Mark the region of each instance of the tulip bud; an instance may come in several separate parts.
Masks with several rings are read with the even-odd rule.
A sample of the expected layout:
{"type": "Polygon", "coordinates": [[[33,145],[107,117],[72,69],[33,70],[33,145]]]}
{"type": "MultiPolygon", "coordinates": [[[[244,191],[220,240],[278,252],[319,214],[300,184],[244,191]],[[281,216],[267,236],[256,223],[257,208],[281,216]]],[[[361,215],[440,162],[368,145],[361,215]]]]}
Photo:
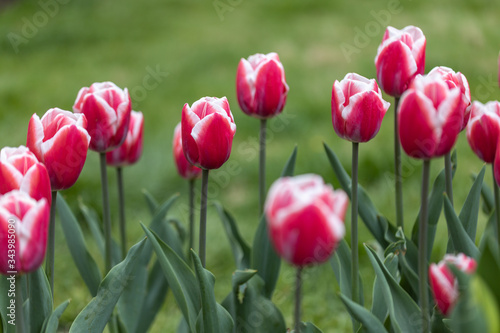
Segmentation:
{"type": "Polygon", "coordinates": [[[181,123],[178,123],[174,130],[173,145],[173,153],[174,159],[178,172],[180,176],[186,179],[193,179],[198,178],[202,170],[188,162],[184,154],[182,143],[181,123]]]}
{"type": "Polygon", "coordinates": [[[141,156],[143,147],[143,125],[144,121],[142,112],[131,111],[131,113],[127,136],[124,142],[117,148],[111,151],[106,153],[106,160],[108,165],[116,167],[131,165],[137,162],[141,156]]]}
{"type": "Polygon", "coordinates": [[[466,134],[469,145],[478,157],[486,163],[494,163],[495,155],[497,148],[497,142],[500,135],[500,103],[497,101],[491,101],[483,105],[481,102],[474,101],[471,108],[470,120],[467,126],[466,134]]]}
{"type": "Polygon", "coordinates": [[[41,119],[35,113],[31,118],[28,126],[27,145],[39,160],[45,164],[49,175],[52,191],[56,191],[66,189],[72,186],[78,178],[83,168],[86,158],[90,140],[90,137],[86,129],[87,123],[86,117],[81,114],[76,114],[56,108],[47,111],[41,119]]]}
{"type": "Polygon", "coordinates": [[[301,267],[310,264],[324,262],[330,257],[345,233],[344,218],[348,203],[347,195],[342,191],[334,191],[330,185],[325,185],[321,177],[316,175],[309,174],[300,176],[280,178],[274,182],[269,191],[265,205],[265,212],[267,220],[270,238],[278,254],[292,264],[301,267]]]}
{"type": "Polygon", "coordinates": [[[21,190],[36,200],[45,198],[50,205],[52,199],[49,175],[46,168],[27,147],[21,146],[17,148],[7,147],[2,148],[0,152],[0,194],[5,194],[13,190],[21,190]]]}
{"type": "Polygon", "coordinates": [[[0,273],[6,275],[13,271],[17,272],[17,275],[34,271],[41,265],[45,256],[48,230],[50,209],[47,201],[44,197],[38,201],[30,197],[27,193],[18,190],[14,190],[0,197],[0,254],[0,273]]]}
{"type": "Polygon", "coordinates": [[[408,26],[400,30],[390,26],[386,30],[381,44],[378,49],[375,61],[377,76],[377,80],[384,91],[388,94],[394,97],[399,97],[409,86],[416,75],[424,73],[426,40],[422,32],[418,27],[408,26]]]}
{"type": "Polygon", "coordinates": [[[209,97],[204,97],[194,103],[191,108],[186,102],[182,110],[182,143],[185,156],[188,161],[192,164],[203,169],[216,169],[223,165],[229,157],[231,152],[233,138],[236,131],[236,126],[226,97],[221,98],[209,97]]]}
{"type": "Polygon", "coordinates": [[[270,53],[266,55],[262,54],[256,54],[251,56],[247,59],[241,59],[238,67],[236,79],[236,86],[238,101],[241,109],[248,115],[258,118],[264,119],[273,117],[281,113],[284,106],[289,88],[286,82],[284,68],[280,61],[277,53],[270,53]]]}
{"type": "Polygon", "coordinates": [[[476,271],[477,264],[475,260],[461,253],[457,255],[445,255],[444,259],[437,264],[431,264],[429,270],[429,275],[431,288],[434,299],[438,308],[444,316],[449,315],[459,296],[458,283],[454,275],[447,265],[451,264],[455,266],[460,270],[468,274],[472,274],[476,271]]]}
{"type": "Polygon", "coordinates": [[[456,140],[463,122],[463,116],[464,110],[460,107],[462,99],[460,89],[456,87],[450,89],[447,83],[441,78],[433,76],[424,76],[418,75],[413,82],[411,87],[405,92],[401,98],[398,111],[399,135],[402,147],[407,154],[415,158],[427,159],[444,155],[450,152],[456,140]]]}
{"type": "Polygon", "coordinates": [[[334,130],[340,137],[353,142],[366,142],[372,139],[378,133],[384,116],[390,104],[382,99],[382,94],[375,80],[370,80],[353,72],[346,75],[342,81],[335,81],[332,91],[331,107],[332,111],[332,119],[334,130]]]}
{"type": "Polygon", "coordinates": [[[127,88],[123,90],[118,87],[112,82],[93,83],[90,87],[83,87],[79,92],[73,108],[75,113],[83,113],[87,118],[88,123],[87,130],[91,138],[90,149],[99,152],[105,152],[113,150],[122,144],[126,137],[129,124],[131,109],[131,103],[129,94],[127,88]]]}

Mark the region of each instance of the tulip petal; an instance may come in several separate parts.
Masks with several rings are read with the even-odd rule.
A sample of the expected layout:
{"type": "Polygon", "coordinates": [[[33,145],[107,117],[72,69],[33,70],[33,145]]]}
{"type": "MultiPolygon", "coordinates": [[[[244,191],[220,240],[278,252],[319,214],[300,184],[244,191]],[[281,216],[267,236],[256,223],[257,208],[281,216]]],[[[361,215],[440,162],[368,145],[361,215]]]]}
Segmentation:
{"type": "Polygon", "coordinates": [[[101,152],[108,150],[108,144],[116,129],[117,116],[115,110],[112,109],[104,99],[94,94],[89,94],[84,101],[81,112],[84,113],[87,119],[87,130],[91,137],[91,141],[90,145],[91,149],[101,152]]]}
{"type": "Polygon", "coordinates": [[[256,81],[255,85],[256,89],[255,93],[256,109],[256,114],[263,118],[271,117],[280,112],[281,112],[284,106],[283,96],[288,91],[288,87],[283,85],[283,72],[279,65],[275,61],[271,60],[263,64],[257,71],[256,81]]]}
{"type": "Polygon", "coordinates": [[[248,115],[252,115],[253,110],[255,110],[255,73],[251,65],[247,60],[242,58],[238,66],[236,78],[236,87],[238,102],[242,110],[248,115]]]}
{"type": "Polygon", "coordinates": [[[186,158],[191,164],[195,165],[199,165],[199,149],[197,143],[192,136],[192,131],[194,127],[200,120],[199,116],[193,112],[187,103],[186,103],[182,109],[181,122],[182,141],[183,149],[186,158]]]}
{"type": "Polygon", "coordinates": [[[438,117],[441,123],[442,121],[441,129],[442,127],[441,135],[438,146],[434,155],[435,156],[441,156],[449,152],[452,148],[456,141],[462,125],[464,116],[464,111],[466,110],[460,108],[461,100],[461,94],[460,89],[454,88],[447,97],[439,106],[438,111],[438,117]]]}
{"type": "Polygon", "coordinates": [[[33,153],[38,159],[38,160],[43,162],[41,149],[41,145],[43,141],[44,133],[43,126],[41,121],[37,114],[33,114],[30,120],[28,125],[27,142],[26,144],[33,153]]]}
{"type": "Polygon", "coordinates": [[[0,161],[0,194],[4,194],[9,192],[15,189],[19,189],[20,185],[22,181],[23,177],[22,173],[17,170],[13,165],[0,161]]]}
{"type": "Polygon", "coordinates": [[[40,200],[24,216],[20,227],[17,234],[17,239],[20,243],[21,264],[23,272],[30,272],[37,269],[42,263],[45,256],[50,211],[49,210],[49,206],[45,199],[40,200]]]}

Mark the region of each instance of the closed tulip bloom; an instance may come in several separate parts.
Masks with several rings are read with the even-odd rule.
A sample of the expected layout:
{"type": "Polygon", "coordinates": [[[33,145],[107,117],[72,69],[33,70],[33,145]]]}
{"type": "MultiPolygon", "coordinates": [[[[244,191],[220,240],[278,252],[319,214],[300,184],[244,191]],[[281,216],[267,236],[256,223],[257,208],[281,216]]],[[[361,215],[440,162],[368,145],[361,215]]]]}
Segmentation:
{"type": "Polygon", "coordinates": [[[308,174],[299,176],[279,178],[270,188],[265,205],[265,211],[271,240],[278,254],[292,264],[301,267],[310,264],[324,262],[330,257],[345,233],[344,218],[348,203],[347,195],[342,191],[334,191],[330,185],[325,185],[322,178],[317,175],[308,174]]]}
{"type": "Polygon", "coordinates": [[[90,137],[86,129],[87,121],[85,116],[56,108],[47,111],[41,119],[35,113],[31,118],[28,127],[27,146],[46,167],[49,175],[52,191],[56,191],[66,189],[72,186],[78,178],[84,165],[86,158],[90,141],[90,137]]]}
{"type": "Polygon", "coordinates": [[[417,74],[423,74],[425,65],[425,56],[426,40],[424,34],[418,27],[408,26],[400,30],[390,26],[386,30],[381,44],[378,49],[375,61],[377,76],[377,80],[385,92],[394,97],[399,97],[408,87],[417,74]]]}
{"type": "Polygon", "coordinates": [[[105,152],[113,150],[122,144],[126,137],[129,124],[131,109],[131,100],[127,88],[121,89],[111,82],[93,83],[90,87],[83,87],[79,92],[73,108],[75,113],[83,113],[87,118],[88,123],[87,130],[91,137],[90,149],[99,152],[105,152]]]}
{"type": "Polygon", "coordinates": [[[273,52],[266,55],[260,53],[251,56],[247,59],[241,59],[237,69],[236,84],[237,96],[240,107],[246,114],[257,118],[264,119],[274,117],[282,111],[285,104],[289,88],[286,82],[284,68],[279,59],[278,54],[273,52]]]}
{"type": "Polygon", "coordinates": [[[446,266],[451,264],[455,266],[460,270],[468,274],[472,274],[476,271],[477,264],[475,260],[461,253],[457,255],[445,255],[444,259],[437,264],[431,264],[429,270],[429,275],[431,288],[434,299],[438,308],[443,315],[448,316],[451,312],[459,296],[458,282],[451,270],[446,266]]]}
{"type": "Polygon", "coordinates": [[[17,275],[31,272],[37,269],[42,263],[45,257],[49,219],[50,209],[46,199],[35,200],[26,193],[18,190],[14,190],[0,197],[0,250],[2,254],[0,257],[0,273],[6,275],[11,274],[7,272],[17,271],[17,275]]]}
{"type": "Polygon", "coordinates": [[[182,119],[181,123],[182,141],[183,148],[186,159],[192,164],[203,169],[216,169],[222,166],[230,156],[233,138],[236,131],[236,126],[226,97],[221,98],[209,97],[204,97],[194,103],[191,107],[186,103],[182,110],[182,119]]]}
{"type": "Polygon", "coordinates": [[[188,180],[198,178],[202,170],[188,162],[184,154],[182,143],[181,122],[175,128],[174,132],[173,143],[173,155],[174,159],[179,175],[184,178],[188,180]]]}
{"type": "Polygon", "coordinates": [[[475,101],[472,104],[470,119],[466,132],[468,143],[477,156],[486,163],[492,163],[494,162],[498,139],[500,136],[500,103],[497,101],[491,101],[485,104],[475,101]]]}
{"type": "Polygon", "coordinates": [[[466,128],[468,122],[470,118],[471,104],[471,95],[469,86],[468,82],[466,78],[463,74],[459,72],[454,72],[451,68],[440,66],[432,69],[427,75],[431,76],[435,75],[444,79],[450,88],[458,87],[460,89],[462,97],[461,105],[460,107],[464,109],[464,116],[463,121],[461,127],[461,131],[466,128]]]}
{"type": "Polygon", "coordinates": [[[332,111],[332,121],[335,132],[342,138],[354,142],[366,142],[372,139],[378,133],[384,116],[390,105],[391,104],[383,100],[381,92],[375,80],[370,80],[360,75],[353,73],[348,73],[341,82],[335,81],[332,91],[331,107],[332,111]]]}
{"type": "Polygon", "coordinates": [[[451,151],[459,133],[463,120],[464,110],[460,108],[462,99],[459,87],[449,88],[448,84],[441,78],[433,76],[419,76],[415,78],[412,85],[401,98],[398,111],[399,135],[402,147],[407,154],[415,158],[427,159],[444,155],[451,151]]]}
{"type": "Polygon", "coordinates": [[[131,111],[131,113],[128,131],[125,141],[117,148],[109,152],[107,152],[106,157],[107,164],[111,166],[118,167],[130,165],[136,163],[141,156],[143,147],[143,127],[144,121],[142,112],[131,111]]]}
{"type": "Polygon", "coordinates": [[[50,205],[51,201],[51,186],[48,172],[44,164],[40,163],[34,154],[26,146],[21,146],[16,148],[10,147],[5,147],[0,150],[0,194],[5,194],[13,190],[21,190],[36,200],[45,198],[50,205]]]}

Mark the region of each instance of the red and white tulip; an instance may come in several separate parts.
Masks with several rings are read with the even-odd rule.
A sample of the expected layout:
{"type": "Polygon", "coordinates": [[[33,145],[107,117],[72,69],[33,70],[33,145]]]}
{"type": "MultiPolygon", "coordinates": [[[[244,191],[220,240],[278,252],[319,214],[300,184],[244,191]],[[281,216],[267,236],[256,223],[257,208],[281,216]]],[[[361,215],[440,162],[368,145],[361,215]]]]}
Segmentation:
{"type": "Polygon", "coordinates": [[[111,151],[106,153],[106,160],[108,165],[118,167],[129,165],[136,163],[142,155],[143,145],[143,130],[144,120],[142,112],[131,111],[131,113],[128,131],[125,141],[117,148],[111,151]]]}
{"type": "Polygon", "coordinates": [[[466,134],[469,145],[478,157],[486,163],[494,163],[497,147],[497,143],[500,136],[500,103],[497,101],[491,101],[485,104],[475,101],[474,101],[471,108],[470,120],[467,126],[466,134]]]}
{"type": "Polygon", "coordinates": [[[181,123],[178,123],[174,130],[173,145],[173,155],[174,159],[178,172],[180,176],[186,179],[194,179],[200,176],[202,170],[188,162],[184,154],[182,143],[181,123]]]}

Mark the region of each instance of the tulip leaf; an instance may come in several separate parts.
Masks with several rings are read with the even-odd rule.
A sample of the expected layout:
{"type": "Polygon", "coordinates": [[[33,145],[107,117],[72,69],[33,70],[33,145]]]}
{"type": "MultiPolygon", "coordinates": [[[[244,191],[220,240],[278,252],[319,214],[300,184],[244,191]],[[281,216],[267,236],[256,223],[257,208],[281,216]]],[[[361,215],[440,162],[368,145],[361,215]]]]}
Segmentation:
{"type": "Polygon", "coordinates": [[[384,326],[382,322],[372,313],[362,306],[354,302],[344,295],[339,294],[340,298],[344,304],[350,315],[357,321],[362,324],[362,325],[358,332],[375,333],[388,333],[384,326]]]}
{"type": "MultiPolygon", "coordinates": [[[[494,210],[495,205],[494,204],[494,196],[491,190],[485,182],[483,181],[481,188],[481,196],[483,199],[483,211],[486,215],[490,215],[494,210]]],[[[474,182],[478,176],[477,174],[472,174],[472,178],[474,182]]],[[[496,186],[496,182],[497,181],[493,180],[493,185],[496,186]]]]}
{"type": "Polygon", "coordinates": [[[492,292],[496,300],[497,304],[500,304],[500,285],[498,282],[500,275],[500,265],[498,255],[498,245],[495,239],[491,233],[490,235],[486,237],[485,246],[480,258],[477,269],[477,273],[487,285],[492,292]]]}
{"type": "MultiPolygon", "coordinates": [[[[384,295],[383,291],[384,285],[376,276],[375,279],[373,289],[373,300],[371,312],[380,323],[384,323],[389,313],[388,308],[385,302],[384,295]]],[[[396,279],[398,272],[398,256],[391,253],[385,258],[384,264],[392,276],[396,279]]]]}
{"type": "Polygon", "coordinates": [[[97,294],[83,310],[79,314],[74,321],[70,329],[70,333],[87,332],[102,332],[110,319],[113,313],[115,306],[123,291],[131,281],[135,278],[134,274],[137,266],[141,260],[141,253],[146,243],[146,239],[144,239],[132,247],[123,261],[112,268],[100,284],[97,294]]]}
{"type": "MultiPolygon", "coordinates": [[[[334,254],[329,261],[332,268],[335,276],[340,288],[342,294],[350,299],[352,299],[351,260],[351,250],[348,244],[343,238],[339,243],[339,244],[334,254]]],[[[360,274],[358,275],[359,289],[359,297],[358,295],[359,302],[362,306],[364,303],[364,298],[363,287],[360,274]]]]}
{"type": "Polygon", "coordinates": [[[154,215],[159,205],[158,201],[155,199],[151,193],[144,189],[142,191],[143,193],[150,212],[153,217],[154,215]]]}
{"type": "Polygon", "coordinates": [[[480,172],[476,178],[466,199],[459,215],[459,218],[465,230],[471,239],[471,240],[475,241],[476,235],[478,217],[480,206],[480,195],[482,187],[485,171],[484,165],[480,172]]]}
{"type": "Polygon", "coordinates": [[[497,239],[496,224],[496,215],[494,211],[490,214],[490,215],[486,224],[486,226],[480,240],[479,245],[479,249],[482,254],[487,244],[490,237],[491,235],[495,240],[497,239]]]}
{"type": "MultiPolygon", "coordinates": [[[[320,329],[313,324],[309,322],[301,322],[300,325],[300,332],[303,333],[323,333],[320,329]]],[[[294,330],[293,330],[289,333],[293,333],[296,331],[294,330]]]]}
{"type": "Polygon", "coordinates": [[[67,244],[76,266],[81,276],[88,288],[92,296],[96,296],[101,280],[101,274],[96,263],[88,251],[82,231],[75,217],[66,202],[62,196],[58,196],[56,205],[67,244]]]}
{"type": "Polygon", "coordinates": [[[44,329],[40,332],[49,333],[57,333],[60,318],[68,306],[70,302],[70,300],[66,300],[66,301],[59,305],[46,320],[44,324],[44,329]]]}
{"type": "Polygon", "coordinates": [[[53,300],[49,282],[43,269],[41,267],[28,275],[29,285],[29,310],[30,332],[34,333],[38,333],[42,331],[44,320],[52,314],[53,300]]]}
{"type": "Polygon", "coordinates": [[[296,145],[291,155],[287,161],[284,168],[283,169],[281,175],[281,177],[290,177],[294,175],[295,166],[297,154],[297,147],[296,145]]]}

